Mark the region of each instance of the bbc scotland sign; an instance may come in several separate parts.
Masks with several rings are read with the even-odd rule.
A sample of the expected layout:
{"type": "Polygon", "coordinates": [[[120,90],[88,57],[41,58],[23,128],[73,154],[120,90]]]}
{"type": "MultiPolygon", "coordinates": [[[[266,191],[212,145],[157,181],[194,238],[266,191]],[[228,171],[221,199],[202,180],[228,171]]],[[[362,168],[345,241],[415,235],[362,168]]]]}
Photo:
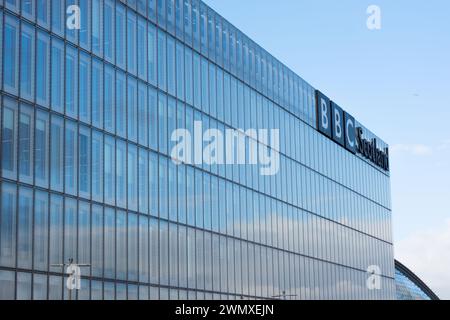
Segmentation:
{"type": "Polygon", "coordinates": [[[375,138],[368,140],[364,138],[364,130],[360,127],[356,127],[355,119],[338,105],[318,90],[316,92],[317,130],[354,154],[359,154],[384,170],[389,172],[389,151],[387,147],[383,149],[379,149],[375,138]]]}

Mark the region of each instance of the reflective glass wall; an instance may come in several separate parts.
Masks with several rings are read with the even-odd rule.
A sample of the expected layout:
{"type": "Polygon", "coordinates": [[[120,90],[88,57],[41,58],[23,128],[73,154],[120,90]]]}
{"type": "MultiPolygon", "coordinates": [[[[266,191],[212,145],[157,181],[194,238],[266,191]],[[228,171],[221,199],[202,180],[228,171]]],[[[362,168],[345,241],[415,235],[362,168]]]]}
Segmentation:
{"type": "Polygon", "coordinates": [[[235,299],[283,297],[293,299],[390,299],[395,297],[389,175],[320,134],[315,128],[314,89],[203,3],[195,0],[0,0],[0,90],[1,155],[0,164],[0,299],[68,299],[63,270],[51,265],[69,261],[92,264],[90,268],[82,268],[82,289],[71,296],[77,299],[235,299]],[[245,139],[266,148],[267,141],[244,135],[248,128],[280,130],[280,169],[276,175],[263,176],[255,165],[219,165],[175,163],[170,157],[173,146],[172,133],[177,128],[193,129],[194,121],[201,121],[204,128],[241,128],[245,139]],[[74,3],[80,7],[81,30],[67,29],[66,8],[74,3]],[[381,287],[377,290],[367,289],[367,267],[379,266],[381,287]]]}

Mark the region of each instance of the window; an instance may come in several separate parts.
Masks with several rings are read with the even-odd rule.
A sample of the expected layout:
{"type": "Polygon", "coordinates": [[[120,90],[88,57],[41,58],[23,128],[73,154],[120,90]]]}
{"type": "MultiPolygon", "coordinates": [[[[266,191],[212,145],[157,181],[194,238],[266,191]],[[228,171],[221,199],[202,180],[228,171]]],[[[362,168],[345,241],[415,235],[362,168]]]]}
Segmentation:
{"type": "Polygon", "coordinates": [[[145,20],[139,17],[138,21],[137,32],[137,56],[138,54],[137,63],[138,75],[140,79],[147,80],[147,47],[148,49],[147,41],[147,37],[146,24],[145,20]]]}
{"type": "Polygon", "coordinates": [[[160,221],[160,225],[159,227],[160,231],[159,235],[160,255],[160,284],[165,285],[169,285],[169,246],[168,223],[164,221],[160,221]]]}
{"type": "Polygon", "coordinates": [[[167,124],[168,126],[167,113],[167,96],[164,94],[160,93],[158,96],[158,127],[159,147],[159,151],[165,154],[167,154],[168,142],[168,129],[167,124]]]}
{"type": "Polygon", "coordinates": [[[105,130],[111,133],[115,133],[115,77],[113,68],[108,65],[105,67],[104,96],[104,120],[105,130]]]}
{"type": "Polygon", "coordinates": [[[50,198],[50,235],[49,240],[50,248],[49,257],[50,255],[49,262],[50,264],[61,263],[63,260],[62,252],[63,248],[61,239],[63,234],[63,197],[52,194],[50,198]]]}
{"type": "Polygon", "coordinates": [[[67,120],[65,128],[65,148],[64,157],[65,179],[65,192],[71,194],[76,195],[77,187],[77,168],[78,170],[77,161],[77,149],[78,151],[77,142],[77,124],[73,122],[67,120]]]}
{"type": "Polygon", "coordinates": [[[193,43],[193,47],[198,51],[200,51],[200,18],[199,5],[199,1],[197,0],[192,0],[192,22],[191,20],[192,25],[193,43]]]}
{"type": "MultiPolygon", "coordinates": [[[[90,82],[91,78],[91,65],[90,56],[84,53],[80,53],[79,68],[79,112],[80,120],[90,124],[91,120],[91,86],[90,82]]],[[[97,83],[93,82],[93,85],[97,85],[97,83]]]]}
{"type": "Polygon", "coordinates": [[[88,0],[79,0],[80,11],[85,14],[81,14],[81,28],[79,32],[80,38],[80,45],[84,48],[90,51],[91,47],[91,31],[90,20],[91,10],[90,6],[92,1],[88,0]]]}
{"type": "Polygon", "coordinates": [[[91,173],[91,167],[90,163],[91,157],[90,158],[91,151],[90,153],[91,136],[89,127],[80,126],[78,141],[79,145],[79,158],[78,162],[79,168],[79,188],[80,196],[87,198],[90,198],[90,189],[91,185],[90,181],[91,173]]]}
{"type": "MultiPolygon", "coordinates": [[[[184,85],[185,80],[184,63],[184,45],[177,41],[176,46],[176,83],[177,95],[178,99],[183,100],[184,100],[185,84],[184,85]]],[[[177,0],[180,1],[182,0],[177,0]]]]}
{"type": "Polygon", "coordinates": [[[167,39],[167,71],[168,91],[171,95],[175,95],[176,93],[175,89],[176,85],[175,62],[175,41],[170,35],[167,39]]]}
{"type": "Polygon", "coordinates": [[[179,286],[182,287],[187,287],[187,275],[188,265],[187,248],[186,227],[179,224],[178,229],[178,272],[179,286]]]}
{"type": "Polygon", "coordinates": [[[157,150],[158,148],[158,110],[157,95],[157,91],[151,87],[149,89],[149,145],[153,150],[157,150]]]}
{"type": "Polygon", "coordinates": [[[150,172],[150,194],[149,198],[150,204],[150,214],[154,216],[158,216],[158,183],[159,179],[158,170],[158,156],[155,152],[150,152],[149,162],[150,172]]]}
{"type": "Polygon", "coordinates": [[[115,245],[116,241],[115,232],[115,213],[114,209],[106,207],[105,210],[105,216],[104,218],[105,222],[104,233],[105,231],[104,240],[105,247],[104,250],[104,277],[112,279],[115,277],[115,245]]]}
{"type": "Polygon", "coordinates": [[[183,18],[184,22],[184,32],[185,40],[187,44],[192,45],[192,28],[191,19],[192,21],[191,14],[191,0],[184,0],[184,8],[183,12],[184,14],[183,18]]]}
{"type": "Polygon", "coordinates": [[[102,56],[103,52],[103,48],[102,44],[103,42],[102,35],[103,15],[104,9],[103,5],[103,1],[99,0],[93,0],[92,3],[92,48],[93,52],[99,56],[102,56]]]}
{"type": "Polygon", "coordinates": [[[11,184],[3,183],[1,187],[1,207],[2,209],[0,213],[0,265],[7,267],[15,267],[16,235],[16,186],[11,184]]]}
{"type": "Polygon", "coordinates": [[[104,174],[105,182],[104,180],[105,192],[105,202],[114,206],[115,202],[115,142],[114,138],[108,135],[105,135],[104,148],[104,174]]]}
{"type": "Polygon", "coordinates": [[[209,174],[205,173],[203,175],[203,199],[204,221],[204,228],[208,230],[211,230],[211,224],[212,220],[211,215],[211,192],[210,188],[211,182],[211,177],[209,174]]]}
{"type": "Polygon", "coordinates": [[[160,27],[165,29],[166,27],[166,0],[157,0],[157,8],[158,24],[160,27]]]}
{"type": "Polygon", "coordinates": [[[49,24],[50,4],[51,0],[37,0],[36,8],[37,12],[37,20],[38,24],[47,29],[49,28],[49,24]]]}
{"type": "Polygon", "coordinates": [[[66,61],[65,68],[66,72],[65,77],[66,88],[65,93],[65,98],[66,114],[76,119],[78,115],[78,74],[77,70],[78,62],[78,53],[76,49],[70,46],[66,46],[66,61]]]}
{"type": "Polygon", "coordinates": [[[195,254],[196,276],[196,285],[197,289],[204,290],[205,288],[205,278],[204,255],[204,232],[200,230],[196,230],[195,235],[195,254]]]}
{"type": "Polygon", "coordinates": [[[115,16],[114,11],[114,4],[112,0],[105,0],[104,5],[104,51],[105,59],[110,62],[114,62],[114,44],[115,46],[114,39],[114,20],[115,16]]]}
{"type": "Polygon", "coordinates": [[[176,35],[178,39],[183,40],[183,35],[184,37],[183,30],[184,32],[183,25],[183,18],[184,20],[183,11],[183,0],[175,0],[175,23],[176,35]]]}
{"type": "MultiPolygon", "coordinates": [[[[92,208],[92,275],[99,277],[103,277],[103,215],[103,206],[93,205],[92,208]]],[[[88,257],[85,258],[89,259],[88,257]]]]}
{"type": "Polygon", "coordinates": [[[162,218],[167,219],[168,217],[168,165],[167,163],[168,159],[164,157],[161,156],[159,159],[159,217],[162,218]]]}
{"type": "Polygon", "coordinates": [[[123,5],[116,5],[116,17],[115,22],[116,30],[115,34],[116,38],[116,61],[117,65],[123,69],[125,69],[125,51],[126,53],[125,46],[125,36],[126,36],[125,32],[126,26],[125,9],[123,5]]]}
{"type": "Polygon", "coordinates": [[[138,216],[135,214],[129,213],[127,214],[128,220],[128,239],[127,243],[128,247],[128,265],[127,263],[128,271],[128,280],[134,281],[138,281],[138,216]]]}
{"type": "Polygon", "coordinates": [[[136,51],[136,16],[130,11],[128,11],[127,18],[127,46],[126,50],[127,54],[127,71],[133,74],[136,75],[137,66],[136,65],[136,56],[137,58],[136,51]]]}
{"type": "Polygon", "coordinates": [[[138,114],[137,101],[137,82],[135,78],[128,76],[127,87],[127,109],[128,117],[127,115],[128,127],[127,125],[128,133],[128,139],[135,142],[137,141],[138,114]]]}
{"type": "Polygon", "coordinates": [[[34,212],[34,255],[33,253],[34,261],[34,269],[45,271],[47,270],[48,248],[48,214],[49,210],[48,199],[48,193],[40,191],[36,191],[35,195],[34,212]]]}
{"type": "Polygon", "coordinates": [[[170,96],[168,97],[167,110],[167,121],[168,141],[169,147],[168,154],[170,155],[172,149],[175,145],[175,142],[172,141],[171,138],[172,133],[177,129],[177,104],[176,106],[177,101],[172,97],[170,96]]]}
{"type": "Polygon", "coordinates": [[[166,0],[167,7],[167,28],[168,32],[174,34],[175,30],[175,5],[174,0],[166,0]]]}
{"type": "Polygon", "coordinates": [[[50,42],[49,38],[46,34],[42,32],[38,32],[37,39],[36,67],[36,102],[41,105],[48,108],[49,106],[49,97],[50,93],[49,90],[50,54],[49,44],[50,42]]]}
{"type": "Polygon", "coordinates": [[[116,260],[117,269],[116,272],[116,276],[118,279],[125,280],[127,276],[127,218],[127,214],[123,211],[117,211],[116,220],[116,231],[117,257],[121,258],[116,260]]]}
{"type": "Polygon", "coordinates": [[[150,256],[149,254],[150,260],[150,282],[156,284],[160,283],[159,282],[159,230],[158,219],[150,218],[149,236],[150,242],[150,256]]]}
{"type": "Polygon", "coordinates": [[[8,98],[3,98],[3,108],[2,135],[1,133],[2,143],[1,149],[2,151],[1,155],[2,163],[2,175],[7,178],[13,179],[17,179],[17,163],[16,159],[17,141],[17,120],[18,116],[17,107],[17,103],[12,100],[8,98]]]}
{"type": "Polygon", "coordinates": [[[116,149],[116,187],[117,193],[116,197],[117,205],[124,208],[126,207],[126,187],[127,189],[126,178],[127,171],[126,162],[126,155],[127,157],[126,148],[126,143],[121,140],[117,140],[116,149]]]}
{"type": "Polygon", "coordinates": [[[92,199],[99,201],[103,201],[103,135],[100,131],[93,130],[92,133],[92,199]]]}
{"type": "Polygon", "coordinates": [[[141,148],[137,151],[139,151],[138,167],[139,186],[138,190],[139,194],[139,212],[146,214],[148,214],[149,202],[149,172],[148,153],[145,149],[141,148]]]}
{"type": "Polygon", "coordinates": [[[169,206],[169,219],[172,221],[178,221],[177,202],[178,198],[177,191],[177,167],[174,163],[173,161],[169,160],[168,165],[168,184],[169,192],[168,190],[169,202],[168,200],[169,206]]]}
{"type": "Polygon", "coordinates": [[[187,209],[187,224],[192,226],[195,225],[195,201],[194,178],[194,168],[188,165],[187,170],[186,185],[187,195],[186,199],[187,209]]]}
{"type": "Polygon", "coordinates": [[[188,288],[195,288],[196,278],[196,252],[195,233],[195,229],[191,228],[188,228],[187,231],[187,277],[188,288]]]}
{"type": "Polygon", "coordinates": [[[149,131],[148,128],[149,123],[148,118],[149,113],[148,110],[148,99],[147,86],[144,82],[139,82],[138,85],[138,141],[140,145],[148,146],[149,131]]]}
{"type": "MultiPolygon", "coordinates": [[[[70,258],[75,259],[77,256],[77,200],[70,198],[65,198],[64,221],[64,261],[68,261],[70,258]]],[[[62,238],[60,238],[55,241],[61,241],[62,238]]]]}
{"type": "Polygon", "coordinates": [[[78,256],[77,256],[79,263],[84,263],[91,264],[91,214],[90,205],[88,202],[81,201],[79,202],[78,219],[78,256]]]}
{"type": "Polygon", "coordinates": [[[125,73],[118,71],[116,73],[116,105],[115,103],[116,111],[116,130],[118,135],[125,138],[126,136],[126,91],[127,90],[125,80],[125,73]]]}
{"type": "Polygon", "coordinates": [[[148,9],[147,14],[148,17],[151,21],[156,23],[156,1],[158,0],[146,0],[147,2],[148,9]]]}
{"type": "MultiPolygon", "coordinates": [[[[66,28],[66,32],[65,32],[67,41],[68,40],[75,44],[78,44],[78,38],[79,32],[77,31],[79,30],[66,28]]],[[[66,8],[69,8],[69,6],[78,4],[76,0],[66,0],[65,6],[63,3],[64,9],[64,19],[68,19],[66,18],[70,16],[66,12],[66,8]]],[[[67,23],[66,21],[65,24],[67,23]]]]}
{"type": "Polygon", "coordinates": [[[17,95],[18,93],[18,84],[19,76],[18,78],[19,62],[19,24],[17,20],[8,15],[5,16],[4,35],[4,62],[3,71],[4,89],[12,94],[17,95]]]}
{"type": "Polygon", "coordinates": [[[200,110],[201,110],[201,100],[202,96],[201,79],[201,69],[200,56],[196,53],[194,53],[193,58],[193,82],[194,94],[193,98],[194,102],[193,102],[195,107],[200,110]]]}
{"type": "Polygon", "coordinates": [[[148,81],[152,84],[156,86],[156,79],[157,67],[156,69],[157,58],[156,31],[155,27],[150,24],[148,24],[148,77],[148,81]]]}
{"type": "Polygon", "coordinates": [[[33,27],[27,24],[23,23],[21,31],[21,43],[20,66],[21,70],[20,77],[20,91],[21,97],[31,101],[35,100],[34,99],[34,67],[35,55],[34,51],[35,45],[35,31],[33,27]]]}
{"type": "Polygon", "coordinates": [[[64,162],[63,153],[64,151],[63,146],[64,134],[63,123],[63,119],[59,117],[52,115],[51,122],[51,135],[52,139],[50,141],[50,167],[51,187],[53,190],[62,191],[63,185],[63,168],[64,162]]]}
{"type": "Polygon", "coordinates": [[[127,195],[128,197],[128,209],[135,211],[137,211],[138,207],[138,191],[137,158],[137,151],[136,146],[129,144],[128,147],[128,155],[127,164],[128,168],[127,177],[128,191],[127,195]]]}
{"type": "Polygon", "coordinates": [[[158,85],[161,90],[166,91],[167,89],[166,76],[167,70],[166,49],[166,34],[162,31],[159,30],[158,33],[158,56],[157,54],[158,60],[158,85]]]}
{"type": "Polygon", "coordinates": [[[63,83],[64,72],[63,55],[64,50],[63,43],[55,38],[52,38],[52,53],[51,84],[51,101],[52,109],[62,113],[63,109],[63,89],[64,81],[63,83]]]}
{"type": "Polygon", "coordinates": [[[98,60],[94,58],[92,65],[92,124],[99,128],[103,128],[103,64],[98,60]]]}
{"type": "Polygon", "coordinates": [[[195,199],[195,225],[200,228],[203,228],[204,224],[203,207],[203,201],[204,197],[203,188],[203,175],[201,170],[197,169],[195,171],[195,197],[192,199],[195,199]]]}
{"type": "Polygon", "coordinates": [[[18,130],[19,138],[18,150],[19,164],[19,179],[23,182],[32,183],[33,179],[33,136],[33,111],[32,107],[24,104],[20,105],[19,124],[19,132],[18,130]]]}
{"type": "Polygon", "coordinates": [[[139,252],[138,256],[139,258],[139,281],[145,283],[149,283],[149,224],[148,217],[140,215],[139,218],[139,246],[138,244],[139,252]]]}
{"type": "Polygon", "coordinates": [[[178,229],[176,224],[170,223],[169,226],[169,278],[169,282],[171,286],[178,286],[178,269],[179,265],[178,260],[178,229]]]}
{"type": "MultiPolygon", "coordinates": [[[[217,118],[217,101],[219,97],[217,96],[216,81],[216,68],[214,64],[210,63],[209,64],[209,94],[208,92],[208,85],[206,88],[207,97],[209,95],[209,109],[210,114],[213,118],[217,118]]],[[[206,107],[208,111],[208,106],[206,106],[206,107]]],[[[208,79],[205,80],[208,81],[208,79]]]]}
{"type": "Polygon", "coordinates": [[[201,50],[202,54],[206,55],[208,54],[207,39],[207,10],[206,6],[202,3],[200,5],[200,17],[199,22],[200,32],[200,36],[201,50]]]}
{"type": "MultiPolygon", "coordinates": [[[[51,21],[52,31],[57,34],[61,36],[63,36],[64,30],[64,17],[63,19],[64,13],[64,5],[62,1],[58,0],[50,0],[52,1],[51,5],[52,11],[51,21]]],[[[83,8],[82,7],[82,12],[88,12],[88,10],[83,10],[83,8]]]]}
{"type": "Polygon", "coordinates": [[[185,48],[185,88],[186,102],[191,105],[193,105],[193,73],[192,56],[192,52],[189,48],[185,48]]]}
{"type": "Polygon", "coordinates": [[[181,223],[186,223],[186,173],[186,169],[185,165],[182,164],[177,166],[177,173],[178,175],[177,179],[178,191],[177,189],[178,197],[177,195],[178,203],[178,221],[181,223]]]}
{"type": "Polygon", "coordinates": [[[2,290],[0,292],[0,299],[3,300],[14,300],[15,298],[15,273],[12,271],[8,271],[0,270],[0,282],[2,286],[2,290]]]}

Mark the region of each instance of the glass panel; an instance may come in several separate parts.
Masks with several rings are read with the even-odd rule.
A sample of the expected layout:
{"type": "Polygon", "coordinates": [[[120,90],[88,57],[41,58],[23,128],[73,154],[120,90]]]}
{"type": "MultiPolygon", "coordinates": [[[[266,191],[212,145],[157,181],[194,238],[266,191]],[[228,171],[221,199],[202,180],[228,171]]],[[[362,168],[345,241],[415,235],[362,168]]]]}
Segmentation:
{"type": "Polygon", "coordinates": [[[92,199],[99,201],[103,201],[103,144],[104,146],[103,139],[103,134],[95,130],[92,133],[92,199]]]}
{"type": "Polygon", "coordinates": [[[105,151],[104,160],[104,176],[105,182],[104,180],[105,192],[105,202],[114,205],[115,203],[115,179],[116,175],[115,160],[115,141],[113,137],[106,135],[104,145],[105,151]]]}
{"type": "Polygon", "coordinates": [[[49,107],[50,87],[49,83],[50,79],[49,77],[50,71],[50,40],[49,36],[42,32],[38,32],[37,40],[36,65],[36,102],[41,105],[48,108],[49,107]]]}
{"type": "Polygon", "coordinates": [[[65,75],[65,98],[66,114],[74,118],[78,118],[78,73],[77,69],[78,63],[78,53],[76,49],[70,46],[66,46],[65,75]]]}
{"type": "Polygon", "coordinates": [[[103,63],[98,60],[94,59],[92,62],[92,124],[98,128],[103,129],[103,63]]]}
{"type": "Polygon", "coordinates": [[[128,239],[127,243],[128,247],[128,280],[134,281],[138,281],[138,217],[136,214],[128,213],[128,239]]]}
{"type": "Polygon", "coordinates": [[[2,151],[1,157],[2,161],[2,176],[8,178],[13,179],[17,179],[17,160],[16,156],[17,146],[17,117],[18,119],[17,103],[4,97],[3,104],[2,133],[1,137],[2,145],[1,149],[2,151]]]}
{"type": "MultiPolygon", "coordinates": [[[[64,262],[68,262],[72,258],[76,263],[77,253],[77,201],[71,198],[65,198],[64,233],[64,262]]],[[[61,241],[62,238],[60,238],[56,241],[61,241]]]]}
{"type": "Polygon", "coordinates": [[[65,153],[64,157],[65,179],[65,191],[71,194],[76,195],[77,189],[77,158],[78,160],[77,153],[77,124],[73,122],[66,120],[65,133],[65,153]]]}
{"type": "Polygon", "coordinates": [[[19,143],[18,147],[19,167],[19,179],[24,182],[32,183],[33,177],[33,160],[32,158],[33,154],[32,149],[33,151],[33,111],[31,107],[27,105],[20,105],[19,126],[19,143]]]}
{"type": "Polygon", "coordinates": [[[18,82],[19,78],[18,74],[19,66],[19,28],[18,21],[7,14],[5,17],[4,34],[4,60],[3,73],[4,89],[12,94],[17,95],[18,91],[18,82]]]}
{"type": "Polygon", "coordinates": [[[115,279],[115,250],[116,246],[115,245],[116,241],[115,230],[115,225],[116,221],[114,209],[109,208],[105,208],[105,225],[104,230],[105,234],[104,239],[105,243],[104,256],[104,275],[106,278],[115,279]]]}
{"type": "MultiPolygon", "coordinates": [[[[84,53],[80,53],[79,68],[79,112],[80,120],[90,124],[91,121],[91,63],[90,56],[84,53]]],[[[94,86],[98,83],[93,82],[94,86]]]]}
{"type": "Polygon", "coordinates": [[[64,62],[63,58],[64,52],[64,48],[63,43],[55,38],[52,38],[52,46],[51,57],[52,61],[51,76],[51,105],[52,109],[59,112],[63,112],[63,89],[64,81],[63,83],[64,71],[64,62]]]}
{"type": "Polygon", "coordinates": [[[19,189],[18,220],[17,255],[17,266],[20,268],[25,268],[30,269],[32,264],[32,246],[33,224],[33,194],[32,189],[20,187],[19,189]]]}
{"type": "Polygon", "coordinates": [[[148,214],[149,204],[149,170],[148,155],[148,151],[144,149],[140,148],[139,150],[138,169],[138,176],[139,186],[138,190],[139,194],[139,212],[146,214],[148,214]]]}
{"type": "Polygon", "coordinates": [[[116,278],[118,279],[125,280],[127,277],[127,258],[126,260],[127,254],[127,214],[123,211],[117,211],[116,222],[116,233],[117,253],[117,257],[121,257],[116,262],[117,267],[116,278]]]}
{"type": "Polygon", "coordinates": [[[92,266],[91,268],[93,276],[102,277],[103,275],[103,264],[104,262],[103,255],[103,209],[100,205],[93,205],[92,208],[92,235],[91,233],[92,239],[92,266]]]}
{"type": "Polygon", "coordinates": [[[34,101],[34,79],[35,43],[35,30],[31,26],[26,24],[22,24],[21,37],[21,43],[20,66],[21,70],[20,75],[20,93],[22,97],[28,100],[34,101]]]}
{"type": "Polygon", "coordinates": [[[91,176],[91,167],[90,163],[91,157],[90,158],[91,153],[90,151],[91,141],[90,136],[91,138],[90,129],[81,125],[79,132],[79,158],[78,162],[79,168],[79,192],[81,197],[90,198],[91,176]]]}
{"type": "Polygon", "coordinates": [[[128,200],[128,207],[130,210],[137,211],[138,207],[138,182],[137,169],[138,171],[137,164],[137,151],[136,146],[132,145],[128,145],[128,156],[127,163],[128,169],[127,174],[128,194],[127,192],[128,200]]]}
{"type": "Polygon", "coordinates": [[[0,215],[0,266],[15,267],[16,235],[16,186],[11,184],[3,183],[1,189],[1,207],[2,209],[0,215]]]}

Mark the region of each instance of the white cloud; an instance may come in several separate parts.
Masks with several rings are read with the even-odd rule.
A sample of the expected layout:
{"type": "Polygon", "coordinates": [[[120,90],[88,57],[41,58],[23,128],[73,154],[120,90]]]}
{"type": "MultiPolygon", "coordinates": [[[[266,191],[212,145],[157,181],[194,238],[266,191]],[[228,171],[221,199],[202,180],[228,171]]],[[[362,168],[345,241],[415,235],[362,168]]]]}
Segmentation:
{"type": "Polygon", "coordinates": [[[442,227],[428,230],[414,234],[403,239],[394,244],[396,258],[403,263],[417,275],[442,299],[450,299],[450,219],[445,222],[442,227]]]}
{"type": "Polygon", "coordinates": [[[392,153],[396,154],[403,153],[407,153],[418,156],[426,156],[430,155],[434,152],[433,151],[432,147],[426,145],[420,144],[398,144],[394,145],[390,148],[392,153]]]}

